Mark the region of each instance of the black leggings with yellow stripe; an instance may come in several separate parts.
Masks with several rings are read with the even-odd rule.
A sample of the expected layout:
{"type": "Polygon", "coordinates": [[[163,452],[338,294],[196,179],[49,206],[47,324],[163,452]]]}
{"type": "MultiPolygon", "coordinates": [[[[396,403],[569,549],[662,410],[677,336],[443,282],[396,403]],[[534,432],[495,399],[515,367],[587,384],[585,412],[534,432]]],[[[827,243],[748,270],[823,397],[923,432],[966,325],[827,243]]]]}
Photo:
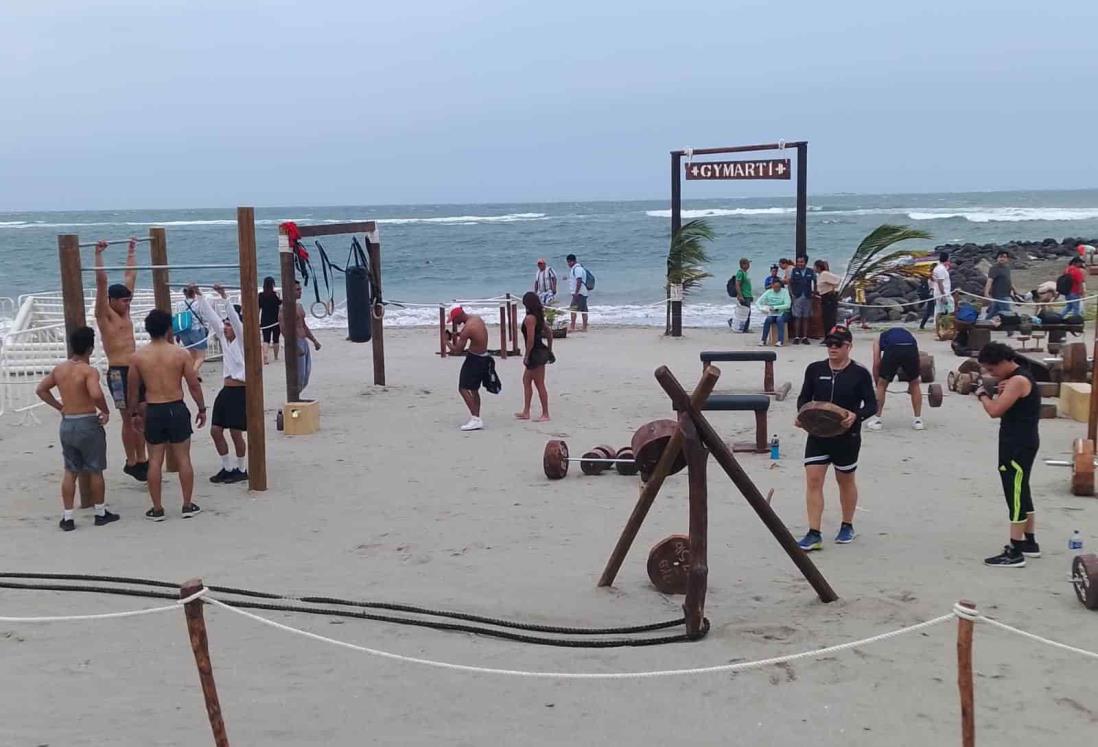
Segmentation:
{"type": "Polygon", "coordinates": [[[1038,449],[1034,447],[1021,447],[1000,443],[998,468],[1011,523],[1023,523],[1034,510],[1030,488],[1030,477],[1038,449]]]}

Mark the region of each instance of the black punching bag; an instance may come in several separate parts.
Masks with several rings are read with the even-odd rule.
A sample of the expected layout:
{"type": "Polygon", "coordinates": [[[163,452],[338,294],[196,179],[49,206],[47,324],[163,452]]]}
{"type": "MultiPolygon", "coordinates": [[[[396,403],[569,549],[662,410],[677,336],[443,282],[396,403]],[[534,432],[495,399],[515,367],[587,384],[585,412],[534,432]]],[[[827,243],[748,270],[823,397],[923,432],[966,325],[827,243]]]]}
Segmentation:
{"type": "Polygon", "coordinates": [[[348,339],[353,342],[369,342],[372,336],[371,325],[371,311],[373,304],[373,290],[370,274],[366,266],[348,266],[345,271],[346,289],[346,305],[348,328],[348,339]]]}

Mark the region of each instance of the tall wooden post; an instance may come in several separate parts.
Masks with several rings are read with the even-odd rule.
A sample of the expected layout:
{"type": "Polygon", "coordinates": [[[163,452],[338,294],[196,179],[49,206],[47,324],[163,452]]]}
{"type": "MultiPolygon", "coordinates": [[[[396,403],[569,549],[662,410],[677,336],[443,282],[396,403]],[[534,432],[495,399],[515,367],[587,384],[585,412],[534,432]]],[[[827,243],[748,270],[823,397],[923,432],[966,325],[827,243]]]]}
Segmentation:
{"type": "Polygon", "coordinates": [[[517,356],[522,354],[519,341],[520,337],[518,317],[518,301],[511,300],[509,309],[512,340],[511,339],[512,349],[512,353],[517,356]]]}
{"type": "Polygon", "coordinates": [[[507,313],[506,306],[502,304],[499,306],[500,328],[500,345],[499,358],[506,359],[508,355],[507,334],[507,313]]]}
{"type": "Polygon", "coordinates": [[[1090,406],[1088,422],[1088,433],[1087,438],[1093,443],[1098,444],[1098,378],[1095,377],[1098,372],[1098,319],[1096,319],[1095,328],[1094,343],[1092,347],[1092,354],[1094,358],[1091,374],[1091,389],[1090,406]]]}
{"type": "MultiPolygon", "coordinates": [[[[669,240],[673,241],[675,236],[681,228],[681,154],[674,151],[671,155],[671,236],[669,240]]],[[[669,290],[670,308],[670,335],[679,338],[682,334],[682,301],[671,298],[669,290]]],[[[668,262],[668,275],[670,271],[670,263],[668,262]]]]}
{"type": "Polygon", "coordinates": [[[797,146],[797,177],[796,218],[796,243],[795,247],[796,257],[807,257],[807,142],[799,142],[797,146]]]}
{"type": "MultiPolygon", "coordinates": [[[[384,327],[383,320],[384,307],[371,309],[371,332],[374,384],[378,386],[386,386],[384,343],[383,334],[384,327]]],[[[382,299],[382,282],[381,249],[378,233],[376,227],[372,235],[366,235],[368,257],[373,274],[373,280],[377,297],[382,299]]]]}
{"type": "Polygon", "coordinates": [[[683,450],[687,461],[689,493],[689,531],[690,565],[687,581],[685,601],[683,605],[687,635],[695,638],[704,634],[704,610],[707,587],[707,476],[706,472],[708,452],[699,437],[697,430],[688,413],[680,413],[678,419],[679,429],[683,435],[683,450]]]}
{"type": "MultiPolygon", "coordinates": [[[[973,663],[973,638],[974,620],[958,617],[957,655],[958,659],[958,684],[961,707],[962,747],[974,747],[975,742],[973,663]]],[[[976,606],[972,601],[961,600],[958,605],[976,614],[976,606]]]]}
{"type": "MultiPolygon", "coordinates": [[[[167,268],[152,270],[152,276],[155,308],[170,315],[172,311],[170,291],[170,272],[167,268]]],[[[166,240],[166,230],[162,227],[151,227],[149,233],[150,260],[153,265],[168,265],[168,258],[166,240]]],[[[168,451],[165,461],[165,471],[171,473],[178,473],[178,465],[173,453],[168,451]]]]}
{"type": "MultiPolygon", "coordinates": [[[[208,640],[201,599],[197,599],[184,604],[185,614],[191,646],[194,654],[209,720],[213,735],[215,747],[230,747],[216,689],[208,647],[208,640]]],[[[180,599],[185,599],[199,592],[204,586],[202,579],[193,579],[186,582],[179,590],[180,599]]]]}
{"type": "Polygon", "coordinates": [[[446,311],[444,307],[440,305],[439,310],[439,327],[440,357],[445,358],[447,354],[447,343],[446,334],[447,330],[446,317],[446,311]]]}
{"type": "Polygon", "coordinates": [[[264,407],[263,369],[258,294],[257,260],[254,207],[238,207],[237,214],[241,296],[243,314],[247,428],[248,472],[249,488],[254,491],[265,491],[267,486],[264,407]]]}
{"type": "MultiPolygon", "coordinates": [[[[65,329],[66,351],[68,356],[72,354],[69,338],[77,328],[86,326],[86,316],[79,239],[78,235],[58,235],[58,245],[65,329]]],[[[81,473],[77,478],[80,508],[88,508],[93,506],[89,475],[81,473]]],[[[122,427],[126,427],[126,423],[122,422],[122,427]]]]}
{"type": "Polygon", "coordinates": [[[298,381],[297,311],[298,305],[293,247],[290,245],[289,238],[284,229],[280,225],[278,244],[281,274],[282,297],[281,314],[286,384],[286,402],[296,402],[300,400],[298,381]]]}

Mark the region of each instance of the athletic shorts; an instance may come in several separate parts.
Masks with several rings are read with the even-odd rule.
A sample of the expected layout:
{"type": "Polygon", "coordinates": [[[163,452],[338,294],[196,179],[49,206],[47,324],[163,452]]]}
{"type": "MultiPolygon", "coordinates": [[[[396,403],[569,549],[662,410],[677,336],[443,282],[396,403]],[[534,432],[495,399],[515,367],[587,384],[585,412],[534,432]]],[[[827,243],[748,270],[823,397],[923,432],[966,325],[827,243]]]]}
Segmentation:
{"type": "Polygon", "coordinates": [[[299,396],[309,384],[311,377],[311,352],[308,339],[298,339],[297,342],[298,367],[297,371],[298,379],[298,390],[299,396]]]}
{"type": "Polygon", "coordinates": [[[107,468],[105,429],[99,424],[97,413],[74,415],[63,415],[60,425],[60,437],[65,471],[73,473],[101,473],[107,468]]]}
{"type": "Polygon", "coordinates": [[[145,439],[149,444],[156,445],[167,443],[177,444],[187,441],[192,434],[190,412],[182,400],[181,400],[168,403],[151,403],[147,405],[145,417],[145,439]]]}
{"type": "MultiPolygon", "coordinates": [[[[125,366],[109,366],[107,374],[107,382],[109,391],[118,410],[123,410],[127,408],[128,377],[129,365],[125,366]]],[[[143,382],[139,389],[139,401],[144,401],[145,397],[145,388],[143,382]]]]}
{"type": "Polygon", "coordinates": [[[1002,482],[1004,494],[1007,504],[1010,523],[1024,523],[1034,510],[1029,482],[1038,447],[1021,447],[1000,443],[998,468],[1002,482]]]}
{"type": "Polygon", "coordinates": [[[482,384],[486,383],[491,371],[492,363],[488,355],[478,355],[471,353],[467,353],[459,374],[459,389],[473,391],[478,391],[482,384]]]}
{"type": "Polygon", "coordinates": [[[945,314],[952,314],[955,310],[955,305],[952,296],[946,296],[948,297],[938,298],[936,302],[936,313],[940,315],[945,314]]]}
{"type": "Polygon", "coordinates": [[[246,404],[246,387],[242,386],[226,387],[221,389],[216,398],[213,406],[210,425],[232,430],[247,431],[246,404]]]}
{"type": "Polygon", "coordinates": [[[810,318],[812,315],[812,301],[811,297],[802,297],[792,299],[792,316],[795,318],[810,318]]]}
{"type": "Polygon", "coordinates": [[[280,336],[280,328],[275,323],[275,326],[265,327],[262,331],[262,339],[264,343],[273,344],[279,344],[280,336]]]}
{"type": "Polygon", "coordinates": [[[920,364],[918,347],[914,345],[901,345],[884,349],[881,354],[881,360],[878,375],[879,379],[889,382],[893,381],[897,375],[902,370],[910,382],[920,378],[920,364]]]}
{"type": "Polygon", "coordinates": [[[805,466],[816,466],[832,464],[837,472],[852,473],[857,469],[860,448],[860,434],[846,434],[826,439],[809,435],[806,442],[804,461],[805,466]]]}
{"type": "Polygon", "coordinates": [[[588,312],[588,296],[581,294],[573,294],[570,309],[571,311],[584,313],[588,312]]]}

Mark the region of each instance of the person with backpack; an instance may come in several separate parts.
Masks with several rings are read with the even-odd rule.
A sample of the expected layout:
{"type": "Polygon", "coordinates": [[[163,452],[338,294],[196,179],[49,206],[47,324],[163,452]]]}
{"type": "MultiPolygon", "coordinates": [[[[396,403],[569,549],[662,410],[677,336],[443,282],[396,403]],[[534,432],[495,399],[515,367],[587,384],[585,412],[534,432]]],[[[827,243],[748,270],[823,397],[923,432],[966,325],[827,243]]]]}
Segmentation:
{"type": "Polygon", "coordinates": [[[576,331],[576,321],[577,313],[582,314],[582,326],[581,331],[587,331],[588,325],[588,299],[589,293],[594,287],[594,276],[579,263],[575,254],[570,254],[566,257],[570,278],[569,283],[572,296],[570,308],[571,312],[570,331],[576,331]]]}
{"type": "Polygon", "coordinates": [[[1083,259],[1077,256],[1071,260],[1064,274],[1057,279],[1056,289],[1059,294],[1064,296],[1069,302],[1064,309],[1063,314],[1065,318],[1071,316],[1081,316],[1083,311],[1080,300],[1086,294],[1086,272],[1084,268],[1085,263],[1083,259]]]}
{"type": "Polygon", "coordinates": [[[200,374],[202,366],[207,355],[209,332],[205,321],[200,316],[195,306],[196,296],[196,287],[193,283],[183,287],[183,300],[177,304],[172,318],[173,332],[178,343],[185,348],[191,357],[194,370],[196,374],[200,374]]]}
{"type": "MultiPolygon", "coordinates": [[[[747,315],[741,331],[745,334],[749,332],[750,316],[752,304],[754,299],[752,285],[749,274],[751,262],[748,258],[744,257],[739,260],[739,269],[728,282],[726,289],[730,297],[735,298],[741,307],[747,308],[747,315]]],[[[728,320],[729,327],[734,327],[734,317],[728,320]]]]}

